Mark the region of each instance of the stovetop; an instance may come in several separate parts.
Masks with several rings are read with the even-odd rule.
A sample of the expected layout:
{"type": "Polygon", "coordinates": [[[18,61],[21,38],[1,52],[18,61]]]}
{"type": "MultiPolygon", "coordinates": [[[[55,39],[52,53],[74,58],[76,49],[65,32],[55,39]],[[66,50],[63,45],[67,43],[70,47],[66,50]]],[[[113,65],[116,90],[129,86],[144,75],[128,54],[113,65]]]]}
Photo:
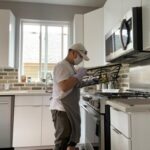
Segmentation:
{"type": "Polygon", "coordinates": [[[150,98],[150,92],[142,91],[134,90],[130,90],[130,89],[124,92],[116,92],[118,93],[111,92],[113,93],[109,92],[104,93],[106,92],[96,92],[95,95],[104,96],[108,98],[109,99],[125,98],[129,99],[132,98],[139,98],[137,97],[142,98],[150,98]]]}
{"type": "Polygon", "coordinates": [[[138,102],[138,100],[141,101],[144,99],[145,102],[145,100],[150,101],[150,92],[136,90],[132,90],[130,89],[124,92],[116,92],[118,93],[110,92],[105,92],[107,93],[99,91],[98,91],[94,94],[91,96],[88,95],[86,98],[86,94],[83,98],[85,100],[96,109],[99,109],[101,106],[102,100],[117,100],[132,101],[133,99],[137,99],[138,102]]]}

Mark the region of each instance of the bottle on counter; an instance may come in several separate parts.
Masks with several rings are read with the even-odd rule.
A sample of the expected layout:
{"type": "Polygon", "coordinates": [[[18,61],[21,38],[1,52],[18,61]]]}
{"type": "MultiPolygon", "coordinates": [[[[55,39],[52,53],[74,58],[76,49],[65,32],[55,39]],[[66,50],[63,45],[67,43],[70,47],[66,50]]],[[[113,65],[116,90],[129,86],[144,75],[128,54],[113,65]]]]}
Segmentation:
{"type": "Polygon", "coordinates": [[[31,77],[27,77],[27,82],[30,83],[31,83],[31,77]]]}
{"type": "Polygon", "coordinates": [[[21,78],[21,82],[26,82],[26,75],[22,75],[21,78]]]}

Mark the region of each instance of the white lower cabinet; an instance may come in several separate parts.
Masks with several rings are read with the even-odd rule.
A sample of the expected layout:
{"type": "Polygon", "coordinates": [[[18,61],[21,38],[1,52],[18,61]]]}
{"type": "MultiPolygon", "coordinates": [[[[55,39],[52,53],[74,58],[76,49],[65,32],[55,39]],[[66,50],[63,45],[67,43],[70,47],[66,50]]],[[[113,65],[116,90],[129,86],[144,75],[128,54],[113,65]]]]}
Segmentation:
{"type": "Polygon", "coordinates": [[[35,146],[40,146],[41,140],[41,106],[25,106],[23,107],[19,106],[21,107],[15,107],[14,126],[13,143],[13,147],[18,147],[35,146]]]}
{"type": "Polygon", "coordinates": [[[116,129],[115,128],[111,126],[111,150],[131,150],[131,139],[129,139],[126,137],[116,129]]]}
{"type": "Polygon", "coordinates": [[[11,135],[12,131],[11,126],[11,118],[12,120],[11,116],[12,117],[11,113],[12,109],[12,101],[13,101],[11,97],[12,96],[0,96],[0,149],[3,148],[7,148],[11,147],[11,137],[12,139],[11,135]]]}
{"type": "Polygon", "coordinates": [[[41,145],[44,146],[50,145],[54,145],[54,141],[55,139],[54,135],[55,131],[52,119],[52,117],[51,113],[49,109],[49,98],[48,96],[44,96],[43,99],[43,103],[42,118],[42,138],[41,145]]]}
{"type": "Polygon", "coordinates": [[[13,138],[13,147],[30,147],[45,146],[54,145],[54,129],[50,111],[48,105],[45,105],[44,103],[47,99],[47,103],[49,102],[48,99],[50,99],[46,96],[16,96],[15,99],[14,119],[13,138]]]}
{"type": "Polygon", "coordinates": [[[111,150],[149,150],[150,148],[150,141],[149,143],[150,135],[150,113],[149,111],[145,111],[141,112],[142,111],[136,112],[123,112],[119,110],[117,110],[111,107],[110,111],[111,121],[111,150]]]}

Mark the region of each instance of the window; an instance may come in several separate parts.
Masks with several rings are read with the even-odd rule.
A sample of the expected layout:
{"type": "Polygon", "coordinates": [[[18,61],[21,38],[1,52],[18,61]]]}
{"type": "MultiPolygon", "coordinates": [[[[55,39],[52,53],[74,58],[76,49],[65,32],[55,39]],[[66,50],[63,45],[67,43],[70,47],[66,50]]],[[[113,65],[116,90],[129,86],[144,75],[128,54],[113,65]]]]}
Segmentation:
{"type": "Polygon", "coordinates": [[[47,74],[52,73],[53,68],[56,63],[60,61],[64,58],[66,57],[68,48],[69,30],[69,25],[68,23],[60,22],[37,22],[22,20],[21,23],[21,52],[22,58],[20,66],[20,71],[21,75],[26,75],[26,77],[31,77],[32,81],[40,81],[41,79],[45,79],[47,74]]]}

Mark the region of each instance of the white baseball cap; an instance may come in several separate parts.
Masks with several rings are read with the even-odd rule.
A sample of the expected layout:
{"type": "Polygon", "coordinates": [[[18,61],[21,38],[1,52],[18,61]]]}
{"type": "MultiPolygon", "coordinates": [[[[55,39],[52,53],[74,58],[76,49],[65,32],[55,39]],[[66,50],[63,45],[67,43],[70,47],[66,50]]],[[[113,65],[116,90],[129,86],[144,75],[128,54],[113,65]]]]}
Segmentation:
{"type": "Polygon", "coordinates": [[[84,60],[88,61],[89,59],[87,56],[87,51],[83,45],[84,44],[78,43],[74,44],[69,48],[69,49],[77,51],[83,58],[84,60]]]}

